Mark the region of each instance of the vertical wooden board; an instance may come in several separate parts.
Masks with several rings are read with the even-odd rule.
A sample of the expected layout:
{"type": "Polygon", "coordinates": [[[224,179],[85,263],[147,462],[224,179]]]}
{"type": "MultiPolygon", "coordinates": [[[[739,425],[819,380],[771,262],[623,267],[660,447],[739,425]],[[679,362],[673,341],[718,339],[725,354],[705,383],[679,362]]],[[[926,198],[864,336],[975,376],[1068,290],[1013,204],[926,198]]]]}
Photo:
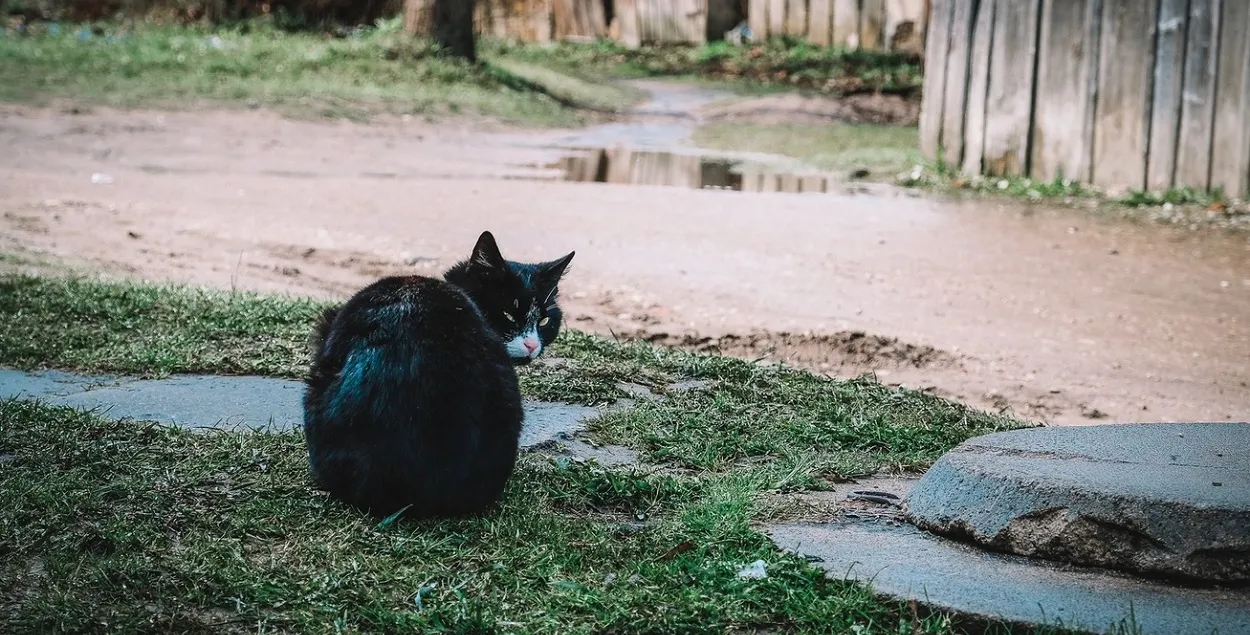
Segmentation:
{"type": "Polygon", "coordinates": [[[808,175],[803,177],[800,186],[801,191],[805,193],[824,193],[826,189],[827,178],[821,175],[808,175]]]}
{"type": "Polygon", "coordinates": [[[638,28],[637,0],[615,0],[615,14],[614,19],[617,25],[619,42],[624,46],[631,49],[638,48],[641,43],[638,28]]]}
{"type": "Polygon", "coordinates": [[[629,182],[629,176],[632,151],[622,146],[618,146],[606,151],[607,166],[605,182],[608,183],[620,184],[629,182]]]}
{"type": "Polygon", "coordinates": [[[956,3],[952,17],[942,112],[942,160],[947,165],[953,166],[961,163],[964,141],[964,128],[966,100],[969,88],[967,84],[974,23],[978,6],[983,0],[963,0],[956,3]]]}
{"type": "Polygon", "coordinates": [[[1190,5],[1186,43],[1183,94],[1180,116],[1175,172],[1175,186],[1207,189],[1209,185],[1217,63],[1216,26],[1220,11],[1220,0],[1190,0],[1190,5]]]}
{"type": "Polygon", "coordinates": [[[682,20],[683,41],[692,44],[701,44],[707,42],[707,25],[709,17],[709,5],[708,0],[684,0],[686,5],[684,15],[680,16],[682,20]]]}
{"type": "MultiPolygon", "coordinates": [[[[884,50],[885,0],[861,0],[860,5],[859,36],[859,46],[867,50],[884,50]]],[[[963,0],[956,6],[966,6],[970,0],[963,0]]]]}
{"type": "Polygon", "coordinates": [[[559,40],[565,39],[568,35],[576,33],[577,26],[576,21],[576,9],[574,5],[579,0],[552,0],[553,4],[553,38],[559,40]]]}
{"type": "Polygon", "coordinates": [[[1153,48],[1157,18],[1157,3],[1138,0],[1104,0],[1100,40],[1097,108],[1095,118],[1092,182],[1110,188],[1144,188],[1148,156],[1148,133],[1153,73],[1153,48]]]}
{"type": "MultiPolygon", "coordinates": [[[[858,0],[832,0],[832,27],[831,46],[842,47],[849,49],[856,49],[859,45],[859,9],[858,0]]],[[[937,0],[941,4],[945,5],[952,0],[937,0]]]]}
{"type": "Polygon", "coordinates": [[[778,183],[779,181],[778,191],[786,193],[799,193],[799,178],[796,174],[790,173],[784,173],[778,176],[778,183]]]}
{"type": "Polygon", "coordinates": [[[827,47],[831,45],[831,29],[832,7],[831,0],[809,0],[808,11],[808,25],[806,35],[807,41],[816,46],[827,47]]]}
{"type": "Polygon", "coordinates": [[[918,36],[920,40],[919,45],[919,51],[922,55],[927,41],[929,27],[928,29],[931,13],[931,0],[917,0],[922,4],[918,14],[917,29],[918,36]]]}
{"type": "Polygon", "coordinates": [[[773,38],[782,36],[785,32],[785,24],[787,5],[787,0],[769,0],[770,2],[768,9],[768,37],[773,38]]]}
{"type": "Polygon", "coordinates": [[[767,39],[768,27],[768,22],[767,13],[770,0],[747,0],[748,4],[748,23],[754,42],[761,42],[767,39]]]}
{"type": "Polygon", "coordinates": [[[1098,51],[1101,15],[1098,10],[1101,0],[1044,0],[1042,30],[1038,50],[1039,62],[1036,86],[1037,94],[1033,136],[1031,142],[1031,177],[1047,181],[1061,177],[1087,183],[1091,178],[1094,103],[1097,89],[1098,51]]]}
{"type": "Polygon", "coordinates": [[[637,29],[640,43],[644,45],[653,42],[651,20],[651,15],[656,0],[636,0],[637,14],[637,29]]]}
{"type": "Polygon", "coordinates": [[[923,54],[923,28],[926,4],[924,0],[886,0],[885,7],[885,41],[889,50],[895,50],[917,54],[923,54]]]}
{"type": "Polygon", "coordinates": [[[404,9],[403,30],[410,35],[423,35],[428,34],[429,30],[428,15],[432,0],[405,0],[404,5],[404,9]]]}
{"type": "Polygon", "coordinates": [[[993,40],[995,7],[995,0],[981,0],[976,12],[967,80],[968,86],[965,108],[965,120],[963,129],[964,145],[962,172],[969,174],[981,174],[982,164],[986,118],[986,105],[989,77],[991,44],[993,40]]]}
{"type": "Polygon", "coordinates": [[[1228,197],[1244,197],[1250,194],[1250,184],[1247,173],[1250,162],[1250,32],[1250,2],[1235,0],[1223,0],[1219,22],[1218,67],[1214,121],[1214,139],[1211,156],[1211,189],[1221,188],[1228,197]]]}
{"type": "Polygon", "coordinates": [[[942,108],[944,102],[946,66],[948,56],[951,14],[955,2],[960,0],[933,0],[931,18],[932,27],[926,45],[922,91],[922,99],[919,126],[921,152],[928,160],[936,160],[940,146],[943,115],[942,108]]]}
{"type": "Polygon", "coordinates": [[[1156,50],[1153,74],[1153,97],[1148,147],[1147,188],[1153,190],[1165,190],[1172,186],[1175,163],[1183,86],[1184,55],[1189,0],[1161,0],[1157,24],[1156,50]]]}
{"type": "Polygon", "coordinates": [[[807,33],[807,0],[788,0],[786,16],[786,35],[798,38],[804,38],[807,33]]]}
{"type": "Polygon", "coordinates": [[[532,35],[530,41],[540,43],[550,42],[553,37],[552,0],[533,0],[529,5],[527,11],[528,30],[532,35]]]}
{"type": "Polygon", "coordinates": [[[1032,116],[1033,88],[1037,33],[1040,5],[1036,0],[996,0],[989,80],[987,88],[983,165],[983,170],[988,174],[999,176],[1016,176],[1025,174],[1028,160],[1030,123],[1032,116]]]}

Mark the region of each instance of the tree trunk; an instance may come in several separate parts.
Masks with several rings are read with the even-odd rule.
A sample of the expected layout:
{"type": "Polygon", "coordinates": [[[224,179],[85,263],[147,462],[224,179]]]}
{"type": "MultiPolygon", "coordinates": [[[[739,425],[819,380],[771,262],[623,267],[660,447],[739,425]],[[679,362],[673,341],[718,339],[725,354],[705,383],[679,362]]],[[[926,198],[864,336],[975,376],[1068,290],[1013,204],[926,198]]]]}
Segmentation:
{"type": "Polygon", "coordinates": [[[434,40],[445,53],[466,59],[472,62],[476,62],[476,45],[474,33],[474,0],[433,0],[430,19],[431,33],[434,40]]]}

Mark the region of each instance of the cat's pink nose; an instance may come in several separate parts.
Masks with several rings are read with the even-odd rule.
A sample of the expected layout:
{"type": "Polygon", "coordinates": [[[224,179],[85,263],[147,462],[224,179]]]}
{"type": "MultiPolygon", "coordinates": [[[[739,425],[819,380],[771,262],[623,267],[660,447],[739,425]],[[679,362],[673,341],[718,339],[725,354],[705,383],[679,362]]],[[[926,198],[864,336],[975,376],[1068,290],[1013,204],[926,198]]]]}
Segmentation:
{"type": "Polygon", "coordinates": [[[523,345],[531,355],[539,346],[539,341],[534,338],[527,338],[523,340],[523,345]]]}

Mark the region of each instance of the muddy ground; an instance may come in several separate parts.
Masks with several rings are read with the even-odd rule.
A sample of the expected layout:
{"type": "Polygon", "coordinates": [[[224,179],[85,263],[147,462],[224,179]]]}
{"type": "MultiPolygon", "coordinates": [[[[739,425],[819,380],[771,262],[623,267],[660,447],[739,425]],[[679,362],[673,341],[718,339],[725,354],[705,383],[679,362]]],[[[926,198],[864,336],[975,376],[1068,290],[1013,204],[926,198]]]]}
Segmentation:
{"type": "MultiPolygon", "coordinates": [[[[785,99],[731,105],[716,95],[668,85],[647,85],[658,97],[637,117],[585,130],[529,131],[462,123],[291,121],[263,111],[137,112],[0,106],[0,251],[144,279],[341,298],[378,276],[401,272],[435,273],[465,255],[480,231],[490,228],[512,259],[543,259],[578,251],[561,293],[571,324],[597,333],[767,360],[784,360],[839,377],[862,374],[1054,424],[1250,419],[1250,245],[1245,236],[1103,220],[1035,205],[930,199],[887,187],[822,194],[752,193],[563,181],[560,172],[542,168],[565,153],[554,146],[678,146],[703,117],[784,120],[785,99]]],[[[852,109],[801,104],[799,119],[895,116],[852,109]]]]}

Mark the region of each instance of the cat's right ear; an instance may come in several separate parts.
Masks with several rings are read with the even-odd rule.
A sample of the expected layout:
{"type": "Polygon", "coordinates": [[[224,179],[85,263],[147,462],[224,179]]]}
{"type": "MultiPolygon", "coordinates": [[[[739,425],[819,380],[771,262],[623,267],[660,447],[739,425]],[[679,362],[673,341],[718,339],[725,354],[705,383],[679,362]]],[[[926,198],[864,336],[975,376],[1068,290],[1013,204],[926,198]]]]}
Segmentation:
{"type": "Polygon", "coordinates": [[[471,267],[475,268],[500,269],[506,269],[506,263],[491,232],[485,230],[480,236],[475,246],[469,262],[471,267]]]}

